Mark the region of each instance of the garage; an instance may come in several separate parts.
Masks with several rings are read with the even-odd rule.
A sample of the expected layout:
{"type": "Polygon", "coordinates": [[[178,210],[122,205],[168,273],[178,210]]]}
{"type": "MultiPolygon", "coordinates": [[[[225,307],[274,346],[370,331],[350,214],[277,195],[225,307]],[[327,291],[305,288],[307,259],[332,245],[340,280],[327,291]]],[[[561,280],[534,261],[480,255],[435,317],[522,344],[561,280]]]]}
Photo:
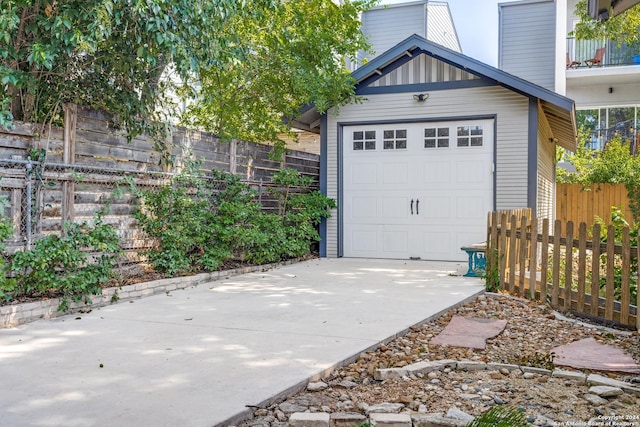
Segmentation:
{"type": "Polygon", "coordinates": [[[465,254],[460,247],[485,241],[487,213],[494,210],[531,208],[534,216],[553,218],[555,198],[555,158],[558,145],[572,151],[576,148],[575,104],[572,100],[418,36],[413,35],[355,70],[351,75],[357,100],[319,113],[313,106],[303,112],[297,123],[310,129],[319,128],[321,147],[320,191],[337,201],[337,207],[320,227],[320,255],[324,257],[358,257],[382,259],[405,259],[465,261],[465,254]]]}
{"type": "Polygon", "coordinates": [[[484,225],[486,214],[493,206],[493,168],[494,124],[492,119],[480,120],[436,121],[347,126],[343,127],[343,226],[344,256],[351,257],[445,260],[465,260],[460,247],[471,242],[484,241],[484,225]]]}

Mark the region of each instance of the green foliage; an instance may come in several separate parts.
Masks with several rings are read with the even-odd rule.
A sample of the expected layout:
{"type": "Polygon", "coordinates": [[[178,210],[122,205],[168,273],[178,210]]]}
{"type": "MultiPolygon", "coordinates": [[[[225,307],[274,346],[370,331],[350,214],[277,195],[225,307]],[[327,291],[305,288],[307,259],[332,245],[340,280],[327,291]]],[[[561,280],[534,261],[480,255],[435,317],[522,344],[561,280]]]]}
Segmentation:
{"type": "Polygon", "coordinates": [[[486,258],[486,262],[485,271],[481,272],[481,277],[485,279],[485,289],[489,292],[497,292],[501,289],[500,278],[500,260],[504,256],[500,254],[496,248],[491,248],[492,253],[486,258]]]}
{"type": "Polygon", "coordinates": [[[67,310],[69,299],[77,302],[83,300],[90,303],[89,295],[102,293],[100,284],[110,280],[118,256],[121,252],[117,235],[112,227],[103,223],[101,213],[94,219],[94,225],[67,223],[63,235],[50,235],[38,241],[32,249],[15,253],[10,264],[10,269],[14,274],[10,284],[6,285],[3,291],[6,299],[52,293],[63,296],[59,310],[67,310]],[[88,255],[89,252],[97,253],[90,259],[88,255]]]}
{"type": "Polygon", "coordinates": [[[247,52],[240,61],[203,68],[200,74],[201,87],[197,97],[199,101],[188,108],[184,123],[197,126],[226,138],[238,138],[251,141],[267,141],[282,145],[279,134],[291,132],[282,117],[296,117],[304,105],[312,103],[322,112],[331,107],[343,105],[355,99],[354,82],[344,64],[344,58],[355,59],[357,50],[369,48],[360,29],[359,14],[377,3],[377,0],[352,0],[338,3],[332,0],[290,0],[279,2],[278,6],[253,15],[250,20],[240,16],[226,20],[221,30],[221,35],[235,34],[247,52]]]}
{"type": "Polygon", "coordinates": [[[640,156],[635,156],[631,154],[628,146],[623,143],[619,137],[615,138],[608,142],[602,151],[590,149],[586,146],[588,132],[580,131],[578,141],[578,147],[575,153],[566,153],[566,159],[576,167],[576,173],[568,173],[562,169],[558,169],[557,182],[563,182],[578,183],[586,187],[599,183],[624,184],[627,190],[630,207],[635,222],[640,222],[640,156]]]}
{"type": "MultiPolygon", "coordinates": [[[[337,4],[331,0],[223,0],[194,2],[186,0],[3,0],[0,15],[0,125],[9,128],[13,119],[43,123],[62,122],[61,106],[71,102],[105,110],[115,115],[115,124],[128,131],[130,137],[142,133],[159,136],[165,132],[161,123],[168,115],[176,116],[176,93],[192,103],[192,113],[187,121],[230,138],[242,138],[255,141],[277,141],[277,133],[283,130],[282,118],[296,115],[304,104],[314,102],[322,111],[331,105],[340,105],[354,98],[352,83],[341,64],[343,57],[352,57],[366,45],[359,27],[359,13],[375,4],[376,0],[352,0],[337,4]]],[[[164,149],[164,139],[158,136],[156,143],[164,149]]]]}
{"type": "Polygon", "coordinates": [[[12,293],[16,287],[16,283],[15,279],[8,277],[9,269],[8,259],[4,254],[6,247],[5,241],[13,235],[13,225],[10,219],[5,216],[5,209],[10,206],[6,196],[2,195],[0,198],[0,300],[10,301],[12,293]]]}
{"type": "Polygon", "coordinates": [[[607,39],[621,43],[625,42],[631,45],[638,45],[638,40],[640,24],[640,6],[636,5],[619,15],[611,18],[604,22],[597,21],[592,19],[587,12],[587,0],[582,0],[576,4],[576,14],[580,19],[572,33],[578,39],[592,40],[601,39],[607,39]]]}
{"type": "Polygon", "coordinates": [[[529,424],[526,416],[523,410],[514,406],[502,405],[493,407],[477,417],[466,426],[469,427],[527,427],[529,424]]]}
{"type": "Polygon", "coordinates": [[[185,175],[176,178],[170,185],[140,193],[142,205],[135,213],[135,217],[145,232],[157,242],[157,246],[149,253],[150,261],[157,270],[171,275],[204,269],[210,271],[218,269],[226,260],[234,259],[259,264],[273,262],[309,254],[311,243],[320,239],[316,228],[321,219],[329,216],[329,209],[335,207],[335,202],[316,191],[308,191],[309,180],[296,172],[284,169],[274,175],[274,182],[279,187],[270,190],[279,201],[281,208],[278,214],[264,212],[256,199],[256,192],[240,181],[237,176],[219,173],[213,181],[193,170],[185,175]]]}
{"type": "Polygon", "coordinates": [[[550,370],[554,370],[554,365],[553,361],[555,357],[555,353],[551,352],[537,351],[533,353],[526,354],[516,357],[516,361],[519,365],[544,369],[550,370]]]}

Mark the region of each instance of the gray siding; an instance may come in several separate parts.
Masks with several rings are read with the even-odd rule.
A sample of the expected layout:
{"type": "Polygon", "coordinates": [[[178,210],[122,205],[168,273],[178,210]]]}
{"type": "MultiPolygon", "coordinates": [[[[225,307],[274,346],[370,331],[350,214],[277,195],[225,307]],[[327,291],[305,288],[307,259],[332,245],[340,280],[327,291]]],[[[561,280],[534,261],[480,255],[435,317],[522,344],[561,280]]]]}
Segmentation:
{"type": "Polygon", "coordinates": [[[555,3],[551,0],[541,0],[510,3],[504,3],[499,6],[499,68],[507,72],[515,75],[553,91],[555,87],[556,50],[555,45],[556,30],[555,21],[555,3]]]}
{"type": "Polygon", "coordinates": [[[402,66],[377,80],[370,85],[371,87],[388,86],[416,83],[428,83],[454,81],[470,80],[479,78],[474,75],[445,63],[429,56],[423,54],[416,57],[402,66]]]}
{"type": "MultiPolygon", "coordinates": [[[[338,170],[338,123],[386,120],[423,119],[453,119],[464,116],[495,115],[497,127],[496,136],[497,143],[496,150],[496,201],[498,209],[521,208],[527,206],[527,152],[528,98],[498,86],[474,88],[432,91],[426,103],[418,105],[413,101],[411,93],[400,93],[380,95],[370,95],[360,104],[353,104],[341,107],[338,113],[332,110],[328,111],[327,146],[327,195],[337,200],[339,195],[338,170]]],[[[338,213],[334,212],[327,224],[327,257],[336,257],[338,252],[338,213]]]]}
{"type": "Polygon", "coordinates": [[[427,5],[427,39],[458,52],[462,52],[455,28],[452,20],[449,8],[448,3],[439,3],[429,2],[427,5]]]}
{"type": "Polygon", "coordinates": [[[376,8],[365,12],[362,16],[362,29],[364,34],[368,35],[374,53],[358,58],[362,61],[366,57],[371,59],[383,53],[393,47],[401,41],[414,34],[425,36],[425,6],[422,2],[414,4],[383,8],[376,8]]]}
{"type": "MultiPolygon", "coordinates": [[[[538,128],[538,160],[537,183],[537,197],[536,216],[541,219],[546,218],[553,220],[555,216],[555,144],[548,141],[552,136],[551,132],[544,119],[539,121],[538,128]]],[[[539,117],[543,117],[542,112],[539,110],[539,117]]]]}
{"type": "Polygon", "coordinates": [[[367,35],[372,46],[373,54],[359,53],[358,58],[360,65],[364,59],[371,59],[385,52],[413,34],[417,34],[429,40],[456,51],[461,52],[457,34],[447,3],[437,2],[418,1],[409,3],[375,8],[365,12],[362,16],[362,32],[367,35]]]}

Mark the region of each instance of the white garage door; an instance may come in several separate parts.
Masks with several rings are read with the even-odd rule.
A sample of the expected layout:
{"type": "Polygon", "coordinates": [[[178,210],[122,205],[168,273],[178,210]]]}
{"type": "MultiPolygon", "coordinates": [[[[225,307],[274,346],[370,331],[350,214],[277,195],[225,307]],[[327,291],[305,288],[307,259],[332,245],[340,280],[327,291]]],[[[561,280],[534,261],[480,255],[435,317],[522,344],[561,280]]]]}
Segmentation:
{"type": "Polygon", "coordinates": [[[347,126],[343,128],[343,203],[343,256],[351,257],[395,258],[399,259],[414,258],[433,260],[466,260],[460,246],[481,242],[486,239],[486,215],[493,207],[493,120],[467,121],[381,125],[347,126]]]}

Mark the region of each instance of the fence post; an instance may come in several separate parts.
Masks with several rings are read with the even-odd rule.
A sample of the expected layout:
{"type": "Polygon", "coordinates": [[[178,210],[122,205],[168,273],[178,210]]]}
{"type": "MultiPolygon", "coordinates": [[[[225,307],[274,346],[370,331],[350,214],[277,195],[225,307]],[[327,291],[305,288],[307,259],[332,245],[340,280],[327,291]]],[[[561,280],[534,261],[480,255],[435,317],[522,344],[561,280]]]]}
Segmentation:
{"type": "Polygon", "coordinates": [[[622,263],[621,286],[621,301],[620,322],[626,325],[629,323],[630,305],[631,304],[630,297],[630,278],[631,274],[630,269],[631,252],[630,247],[630,238],[629,227],[623,227],[622,244],[622,263]]]}
{"type": "Polygon", "coordinates": [[[237,171],[237,146],[238,142],[236,139],[232,139],[230,143],[229,162],[230,174],[235,175],[237,171]]]}
{"type": "MultiPolygon", "coordinates": [[[[640,251],[640,229],[636,238],[636,247],[638,263],[637,274],[636,288],[637,292],[637,299],[636,304],[637,310],[640,309],[640,251]]],[[[636,329],[640,332],[640,313],[636,310],[636,329]]]]}
{"type": "Polygon", "coordinates": [[[537,243],[538,233],[538,223],[537,218],[531,218],[531,238],[530,243],[531,258],[529,266],[529,299],[534,300],[536,295],[537,281],[537,261],[538,263],[537,255],[538,247],[537,243]]]}
{"type": "Polygon", "coordinates": [[[540,301],[545,304],[547,299],[548,277],[549,249],[549,219],[544,217],[542,225],[541,257],[541,273],[540,296],[540,301]]]}
{"type": "Polygon", "coordinates": [[[582,222],[579,225],[578,262],[578,276],[577,299],[577,311],[584,312],[585,297],[586,289],[585,285],[586,281],[586,244],[587,236],[586,223],[582,222]]]}
{"type": "Polygon", "coordinates": [[[519,296],[524,298],[525,294],[525,286],[527,251],[527,236],[528,220],[526,216],[521,217],[520,225],[519,260],[518,258],[519,270],[519,296]]]}
{"type": "Polygon", "coordinates": [[[567,311],[571,309],[572,292],[573,274],[573,222],[569,221],[566,225],[566,233],[565,256],[564,300],[563,303],[564,310],[567,311]]]}
{"type": "Polygon", "coordinates": [[[614,269],[615,265],[615,230],[613,225],[608,225],[607,234],[606,255],[607,259],[606,269],[607,267],[606,283],[605,319],[609,320],[613,320],[615,293],[614,283],[615,277],[615,273],[614,269]]]}
{"type": "Polygon", "coordinates": [[[31,160],[29,159],[26,166],[26,197],[25,214],[26,218],[25,225],[25,249],[28,250],[31,248],[32,232],[32,201],[33,197],[32,192],[32,183],[31,179],[33,166],[31,160]]]}
{"type": "Polygon", "coordinates": [[[601,226],[597,222],[593,227],[592,232],[593,247],[592,250],[592,264],[591,269],[592,273],[591,288],[591,315],[598,317],[599,307],[600,274],[600,250],[601,226]]]}
{"type": "Polygon", "coordinates": [[[559,293],[560,271],[560,246],[561,232],[562,228],[560,220],[556,220],[554,225],[553,234],[553,254],[552,277],[552,286],[551,303],[552,307],[557,308],[559,303],[559,293]]]}
{"type": "MultiPolygon", "coordinates": [[[[77,104],[68,103],[64,105],[64,120],[63,153],[62,158],[64,164],[73,164],[75,160],[76,130],[77,118],[77,104]]],[[[61,224],[63,230],[64,224],[74,220],[74,192],[75,188],[73,177],[62,182],[62,195],[61,224]]]]}

